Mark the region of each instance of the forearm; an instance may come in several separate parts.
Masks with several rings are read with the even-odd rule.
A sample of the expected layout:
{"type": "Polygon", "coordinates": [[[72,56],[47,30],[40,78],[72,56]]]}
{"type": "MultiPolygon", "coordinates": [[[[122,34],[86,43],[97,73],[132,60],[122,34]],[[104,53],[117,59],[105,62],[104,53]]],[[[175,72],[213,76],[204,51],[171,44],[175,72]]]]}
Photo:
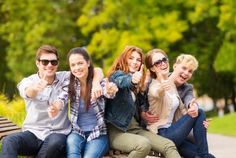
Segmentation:
{"type": "Polygon", "coordinates": [[[104,76],[102,69],[98,67],[96,67],[95,69],[94,67],[94,72],[93,83],[96,83],[94,84],[99,83],[102,81],[102,80],[104,76]]]}
{"type": "Polygon", "coordinates": [[[36,97],[38,93],[39,92],[32,87],[29,87],[25,89],[25,93],[27,97],[32,98],[36,97]]]}

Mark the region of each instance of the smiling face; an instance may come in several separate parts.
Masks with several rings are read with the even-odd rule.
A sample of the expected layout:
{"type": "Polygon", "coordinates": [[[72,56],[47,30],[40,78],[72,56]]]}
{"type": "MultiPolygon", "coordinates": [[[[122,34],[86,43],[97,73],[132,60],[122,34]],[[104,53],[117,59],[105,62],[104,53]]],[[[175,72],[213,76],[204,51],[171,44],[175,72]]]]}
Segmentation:
{"type": "Polygon", "coordinates": [[[194,72],[198,67],[198,62],[195,57],[189,54],[182,54],[177,57],[176,62],[173,66],[173,73],[171,75],[176,85],[176,86],[180,86],[185,83],[189,80],[190,80],[194,72]]]}
{"type": "Polygon", "coordinates": [[[175,76],[174,81],[177,87],[178,86],[179,86],[185,83],[189,80],[190,80],[193,74],[194,70],[192,66],[187,63],[183,61],[183,62],[176,64],[174,64],[173,68],[174,72],[173,70],[173,75],[175,76]]]}
{"type": "Polygon", "coordinates": [[[81,81],[86,81],[88,74],[88,69],[90,65],[90,63],[86,61],[82,55],[78,54],[71,54],[69,58],[69,63],[71,71],[71,73],[81,81]]]}
{"type": "Polygon", "coordinates": [[[139,52],[133,51],[128,59],[127,63],[128,63],[129,72],[132,73],[133,73],[137,71],[139,71],[140,67],[142,63],[142,59],[140,54],[138,53],[139,52]]]}
{"type": "Polygon", "coordinates": [[[164,54],[157,52],[156,52],[152,54],[152,63],[153,67],[152,65],[151,70],[152,71],[158,76],[158,74],[161,74],[166,76],[167,74],[168,76],[169,70],[169,63],[167,58],[164,54]]]}
{"type": "Polygon", "coordinates": [[[39,59],[36,60],[36,65],[38,68],[40,76],[48,79],[53,79],[55,77],[55,73],[56,73],[58,66],[58,62],[55,66],[54,63],[52,66],[52,62],[45,63],[44,61],[58,61],[57,56],[55,54],[51,53],[44,53],[42,52],[39,58],[39,59]]]}

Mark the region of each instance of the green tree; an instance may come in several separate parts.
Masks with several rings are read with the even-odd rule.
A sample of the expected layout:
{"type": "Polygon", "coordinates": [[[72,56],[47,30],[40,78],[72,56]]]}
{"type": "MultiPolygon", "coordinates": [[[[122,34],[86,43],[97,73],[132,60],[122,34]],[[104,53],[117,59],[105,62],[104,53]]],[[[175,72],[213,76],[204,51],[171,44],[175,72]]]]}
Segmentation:
{"type": "Polygon", "coordinates": [[[125,45],[136,45],[143,48],[144,52],[152,48],[159,46],[164,49],[168,49],[169,45],[183,38],[182,32],[186,31],[188,27],[186,22],[182,21],[179,17],[179,10],[167,11],[163,12],[159,5],[157,1],[143,1],[137,0],[129,1],[125,0],[121,1],[101,0],[99,1],[95,0],[91,0],[86,3],[83,8],[81,16],[78,19],[77,23],[81,30],[84,35],[91,37],[87,44],[88,48],[92,55],[94,60],[101,64],[100,66],[110,65],[118,55],[123,50],[125,45]]]}
{"type": "Polygon", "coordinates": [[[6,56],[7,64],[10,70],[7,74],[8,79],[18,82],[20,80],[25,76],[30,74],[36,70],[34,59],[35,57],[35,53],[38,47],[43,44],[51,44],[55,46],[59,49],[61,57],[61,68],[65,69],[66,61],[66,55],[69,49],[75,46],[83,45],[79,38],[81,34],[77,28],[75,20],[80,13],[78,9],[83,5],[83,1],[77,2],[79,1],[72,1],[64,0],[60,1],[46,0],[37,1],[27,0],[19,1],[9,0],[3,2],[1,8],[2,13],[6,16],[6,23],[0,26],[0,32],[4,40],[6,40],[9,44],[7,48],[7,52],[6,56]]]}

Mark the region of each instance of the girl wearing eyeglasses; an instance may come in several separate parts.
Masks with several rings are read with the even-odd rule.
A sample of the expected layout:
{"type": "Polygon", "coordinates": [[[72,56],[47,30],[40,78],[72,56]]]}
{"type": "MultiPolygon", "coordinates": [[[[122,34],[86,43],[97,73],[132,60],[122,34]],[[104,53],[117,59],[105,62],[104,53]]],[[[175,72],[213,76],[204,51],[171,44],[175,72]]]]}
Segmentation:
{"type": "Polygon", "coordinates": [[[150,113],[159,117],[158,121],[151,123],[147,124],[147,129],[153,132],[169,139],[173,141],[177,147],[177,148],[181,148],[182,153],[181,153],[184,157],[193,158],[197,157],[202,158],[210,158],[215,157],[208,153],[208,146],[206,134],[206,129],[204,126],[203,122],[205,119],[205,115],[202,109],[198,109],[198,115],[193,117],[190,113],[192,108],[186,109],[181,100],[176,89],[172,76],[168,78],[169,72],[169,64],[168,59],[166,54],[163,50],[159,49],[153,49],[147,53],[145,61],[146,66],[150,71],[152,79],[148,89],[149,114],[150,113]],[[192,129],[194,134],[195,144],[191,143],[186,139],[192,129]]]}
{"type": "Polygon", "coordinates": [[[142,95],[144,82],[145,78],[143,65],[144,61],[144,56],[141,49],[135,46],[127,46],[122,53],[117,59],[112,66],[110,71],[108,75],[110,81],[114,82],[119,89],[114,99],[107,99],[105,117],[108,123],[108,129],[110,144],[111,148],[122,151],[122,152],[129,153],[128,158],[145,158],[149,153],[151,149],[157,152],[161,152],[166,158],[178,158],[180,157],[175,146],[173,142],[165,138],[152,133],[144,129],[139,125],[137,120],[139,116],[138,109],[145,105],[145,101],[142,95]]]}

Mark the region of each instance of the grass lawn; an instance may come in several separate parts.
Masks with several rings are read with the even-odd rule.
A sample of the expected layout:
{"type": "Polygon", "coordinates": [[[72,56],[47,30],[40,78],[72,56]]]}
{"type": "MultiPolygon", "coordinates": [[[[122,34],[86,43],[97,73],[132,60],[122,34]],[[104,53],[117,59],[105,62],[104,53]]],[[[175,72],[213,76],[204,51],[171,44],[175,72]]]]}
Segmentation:
{"type": "Polygon", "coordinates": [[[231,136],[235,136],[236,138],[236,113],[232,113],[234,114],[230,114],[224,115],[224,116],[220,118],[221,117],[212,117],[212,122],[211,120],[210,125],[208,131],[208,132],[213,133],[221,134],[231,136]]]}

